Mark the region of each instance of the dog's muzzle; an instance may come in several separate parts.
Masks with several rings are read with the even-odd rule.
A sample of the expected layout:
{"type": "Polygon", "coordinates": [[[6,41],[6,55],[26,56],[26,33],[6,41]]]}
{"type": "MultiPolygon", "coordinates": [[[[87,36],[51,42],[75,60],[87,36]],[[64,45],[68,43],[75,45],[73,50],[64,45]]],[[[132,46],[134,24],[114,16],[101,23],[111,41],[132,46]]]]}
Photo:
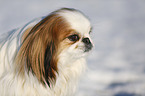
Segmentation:
{"type": "Polygon", "coordinates": [[[90,51],[93,47],[93,46],[89,38],[83,38],[82,42],[85,44],[85,51],[83,52],[87,52],[90,51]]]}

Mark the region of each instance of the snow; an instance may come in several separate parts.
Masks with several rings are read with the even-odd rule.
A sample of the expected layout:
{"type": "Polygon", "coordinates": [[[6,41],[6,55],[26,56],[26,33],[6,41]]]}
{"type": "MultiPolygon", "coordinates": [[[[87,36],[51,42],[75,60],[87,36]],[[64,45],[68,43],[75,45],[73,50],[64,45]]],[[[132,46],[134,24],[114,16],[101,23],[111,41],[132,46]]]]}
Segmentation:
{"type": "Polygon", "coordinates": [[[145,96],[145,43],[144,45],[145,39],[145,0],[20,0],[0,0],[0,33],[4,33],[11,30],[16,28],[22,26],[35,18],[39,17],[44,16],[57,9],[63,7],[70,7],[78,9],[85,13],[90,19],[92,23],[93,27],[93,33],[91,33],[95,46],[93,50],[90,54],[88,58],[88,68],[86,72],[80,81],[79,88],[78,92],[77,92],[76,96],[145,96]]]}

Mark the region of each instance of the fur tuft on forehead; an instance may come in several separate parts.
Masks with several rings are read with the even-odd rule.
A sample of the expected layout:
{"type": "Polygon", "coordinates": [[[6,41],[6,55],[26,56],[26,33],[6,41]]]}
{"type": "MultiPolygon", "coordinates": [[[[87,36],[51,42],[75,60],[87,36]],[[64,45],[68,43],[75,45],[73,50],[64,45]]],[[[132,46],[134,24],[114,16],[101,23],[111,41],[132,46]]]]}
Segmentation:
{"type": "MultiPolygon", "coordinates": [[[[56,74],[58,74],[58,69],[57,65],[58,61],[58,56],[61,50],[59,50],[60,42],[70,34],[71,30],[70,25],[66,21],[63,16],[58,15],[63,11],[61,10],[66,10],[68,9],[61,9],[52,13],[46,17],[33,27],[25,31],[22,37],[21,45],[19,50],[17,54],[16,61],[17,62],[16,67],[18,71],[20,76],[25,76],[25,74],[29,74],[29,72],[33,73],[42,84],[44,85],[53,86],[50,84],[53,84],[56,80],[56,74]]],[[[74,10],[67,10],[69,11],[73,11],[74,10]]]]}
{"type": "Polygon", "coordinates": [[[64,18],[65,18],[66,21],[70,24],[71,28],[76,30],[78,32],[82,34],[83,34],[90,31],[91,27],[91,25],[89,19],[81,12],[77,10],[73,9],[66,10],[68,9],[66,8],[63,9],[65,10],[61,10],[59,14],[61,16],[64,18]]]}

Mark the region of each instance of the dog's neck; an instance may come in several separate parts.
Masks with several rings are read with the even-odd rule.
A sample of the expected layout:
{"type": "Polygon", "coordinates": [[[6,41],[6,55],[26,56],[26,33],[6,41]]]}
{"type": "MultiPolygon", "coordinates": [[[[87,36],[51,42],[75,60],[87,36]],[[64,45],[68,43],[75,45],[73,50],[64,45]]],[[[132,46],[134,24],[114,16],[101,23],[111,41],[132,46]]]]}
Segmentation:
{"type": "Polygon", "coordinates": [[[75,93],[77,86],[78,80],[81,74],[84,70],[86,66],[85,62],[86,64],[86,62],[84,58],[80,58],[82,59],[79,59],[73,62],[69,61],[71,62],[59,62],[58,65],[58,73],[56,82],[54,88],[54,93],[56,93],[56,96],[73,96],[74,92],[75,93]],[[63,95],[60,95],[61,94],[63,95]]]}

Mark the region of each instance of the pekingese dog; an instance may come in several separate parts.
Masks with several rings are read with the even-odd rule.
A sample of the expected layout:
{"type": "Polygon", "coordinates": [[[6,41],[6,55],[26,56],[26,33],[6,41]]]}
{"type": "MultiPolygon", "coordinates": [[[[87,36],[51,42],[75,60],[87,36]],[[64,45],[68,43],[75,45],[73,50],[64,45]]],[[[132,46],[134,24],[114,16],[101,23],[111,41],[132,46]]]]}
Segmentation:
{"type": "Polygon", "coordinates": [[[46,17],[38,18],[30,22],[23,27],[10,32],[6,35],[2,35],[0,41],[0,96],[74,96],[78,79],[85,68],[85,64],[86,62],[85,58],[93,46],[92,41],[89,35],[92,28],[90,22],[85,15],[81,12],[75,9],[69,8],[62,8],[53,12],[46,17]]]}

